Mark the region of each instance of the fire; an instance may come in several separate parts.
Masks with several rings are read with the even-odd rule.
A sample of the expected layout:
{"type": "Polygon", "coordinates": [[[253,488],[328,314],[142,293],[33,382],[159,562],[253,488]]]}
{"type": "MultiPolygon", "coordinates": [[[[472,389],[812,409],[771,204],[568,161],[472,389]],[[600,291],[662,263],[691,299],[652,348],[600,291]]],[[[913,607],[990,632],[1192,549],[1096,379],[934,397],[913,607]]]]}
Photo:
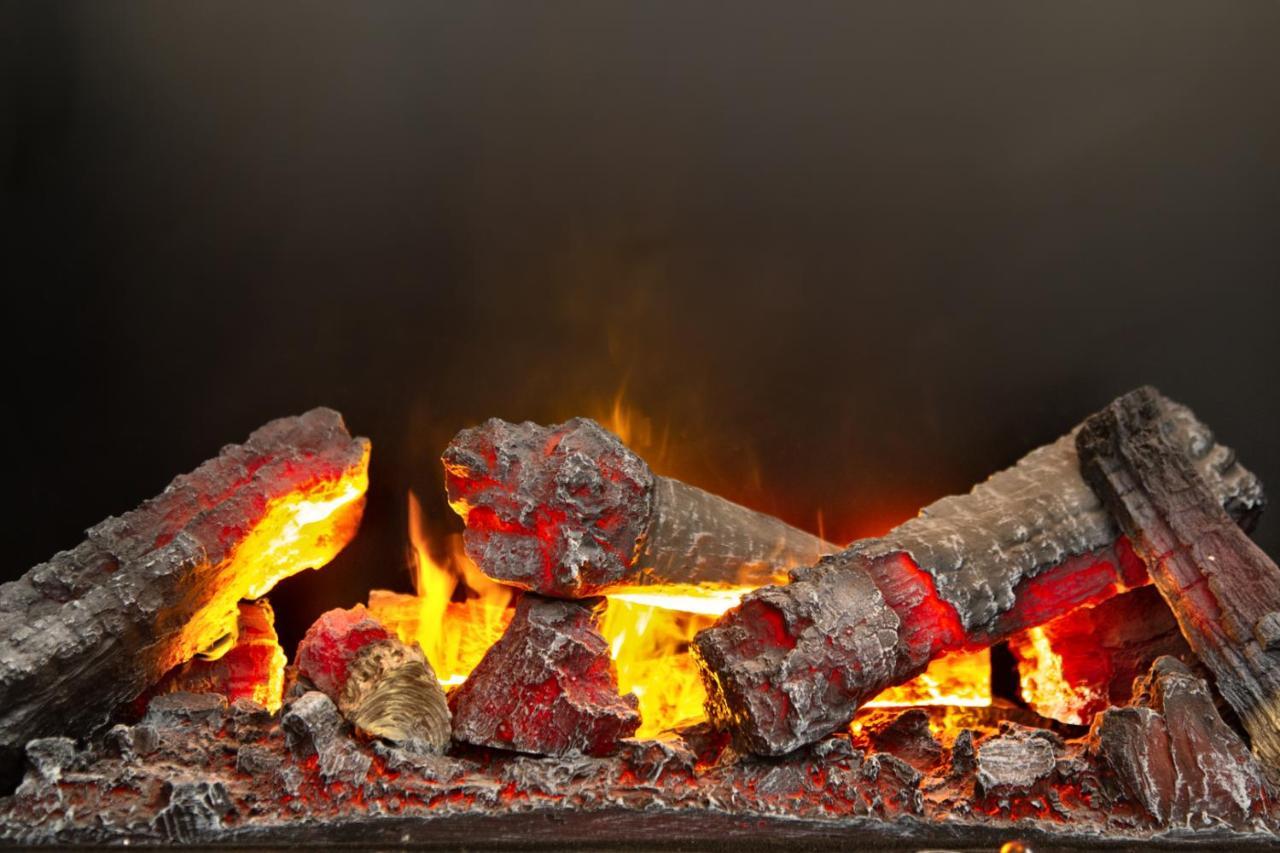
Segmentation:
{"type": "Polygon", "coordinates": [[[1028,629],[1019,650],[1020,687],[1022,696],[1042,715],[1068,723],[1080,725],[1086,722],[1078,710],[1098,700],[1095,691],[1086,684],[1071,684],[1065,675],[1063,658],[1054,649],[1049,636],[1043,627],[1028,629]]]}
{"type": "MultiPolygon", "coordinates": [[[[705,719],[705,691],[689,649],[693,637],[738,603],[751,587],[716,588],[683,586],[641,588],[608,596],[600,629],[610,648],[622,692],[636,695],[643,720],[637,736],[645,737],[705,719]]],[[[461,684],[505,629],[511,618],[514,590],[487,579],[464,553],[460,533],[432,543],[427,535],[419,502],[411,492],[408,499],[411,558],[416,596],[374,589],[369,596],[369,610],[407,642],[418,643],[445,687],[461,684]]],[[[934,662],[925,673],[909,683],[887,690],[870,704],[882,707],[919,705],[986,706],[991,702],[989,653],[957,653],[934,662]]],[[[667,465],[670,456],[666,430],[655,431],[652,420],[629,408],[621,391],[606,410],[596,412],[602,423],[648,461],[667,465]]]]}

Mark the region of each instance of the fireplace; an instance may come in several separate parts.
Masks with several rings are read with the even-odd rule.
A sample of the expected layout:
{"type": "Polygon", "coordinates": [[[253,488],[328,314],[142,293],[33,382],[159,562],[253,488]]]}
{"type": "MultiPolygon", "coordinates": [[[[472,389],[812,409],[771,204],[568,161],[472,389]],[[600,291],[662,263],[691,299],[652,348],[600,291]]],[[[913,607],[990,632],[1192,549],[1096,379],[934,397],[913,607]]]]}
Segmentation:
{"type": "Polygon", "coordinates": [[[903,845],[1273,845],[1280,815],[1275,804],[1280,570],[1246,535],[1265,502],[1260,484],[1187,408],[1146,387],[1129,393],[964,495],[940,499],[883,535],[839,544],[693,486],[636,452],[655,445],[632,434],[625,409],[550,426],[492,420],[462,430],[443,450],[446,493],[462,528],[439,536],[424,522],[421,496],[408,492],[406,546],[413,591],[369,589],[363,599],[323,614],[292,649],[281,646],[273,619],[292,605],[277,585],[300,570],[323,568],[360,530],[376,441],[351,436],[339,413],[324,408],[271,422],[132,511],[91,528],[86,541],[0,588],[0,685],[7,794],[0,802],[0,838],[25,843],[697,844],[706,840],[903,845]]]}

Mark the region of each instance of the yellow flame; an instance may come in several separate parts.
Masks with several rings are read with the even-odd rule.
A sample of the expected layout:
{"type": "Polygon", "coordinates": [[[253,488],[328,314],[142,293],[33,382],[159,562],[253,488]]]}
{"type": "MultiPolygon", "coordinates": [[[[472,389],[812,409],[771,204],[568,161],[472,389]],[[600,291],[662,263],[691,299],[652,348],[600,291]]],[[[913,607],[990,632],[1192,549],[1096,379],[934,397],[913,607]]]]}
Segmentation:
{"type": "Polygon", "coordinates": [[[1098,699],[1097,691],[1085,684],[1073,685],[1065,678],[1062,657],[1054,651],[1049,635],[1042,627],[1028,629],[1019,650],[1019,672],[1021,696],[1041,715],[1067,723],[1080,725],[1086,723],[1078,711],[1098,699]]]}

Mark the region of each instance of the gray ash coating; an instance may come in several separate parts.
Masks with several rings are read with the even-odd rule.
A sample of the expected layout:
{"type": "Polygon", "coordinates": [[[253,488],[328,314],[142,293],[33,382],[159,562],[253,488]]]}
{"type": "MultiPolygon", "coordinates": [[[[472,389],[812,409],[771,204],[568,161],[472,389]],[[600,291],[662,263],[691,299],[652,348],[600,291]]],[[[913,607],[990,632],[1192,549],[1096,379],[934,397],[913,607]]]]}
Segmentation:
{"type": "Polygon", "coordinates": [[[578,418],[549,428],[530,423],[514,424],[496,419],[458,433],[443,454],[449,500],[466,521],[464,544],[468,555],[493,579],[552,597],[581,598],[640,586],[680,584],[757,585],[773,582],[790,568],[810,564],[836,547],[781,521],[670,478],[655,476],[644,461],[593,420],[578,418]]]}
{"type": "MultiPolygon", "coordinates": [[[[18,580],[0,585],[0,790],[5,789],[26,740],[41,735],[84,735],[106,723],[113,710],[136,696],[194,653],[185,633],[191,625],[234,625],[236,602],[250,593],[230,563],[235,550],[271,500],[325,479],[336,480],[367,463],[368,439],[350,437],[339,412],[319,407],[300,416],[274,420],[253,432],[243,445],[230,445],[192,472],[175,478],[163,493],[122,516],[109,518],[89,529],[85,542],[32,569],[18,580]]],[[[364,499],[347,506],[345,535],[353,535],[364,499]]]]}
{"type": "MultiPolygon", "coordinates": [[[[858,541],[834,559],[838,564],[904,552],[933,577],[939,597],[953,606],[968,633],[990,633],[998,616],[1014,605],[1017,584],[1065,560],[1113,544],[1121,533],[1106,508],[1081,475],[1075,437],[1077,430],[1031,452],[1010,468],[997,473],[965,495],[945,497],[922,509],[918,517],[901,524],[883,537],[858,541]]],[[[1186,407],[1163,398],[1165,416],[1161,428],[1175,446],[1185,449],[1220,503],[1239,519],[1259,512],[1265,500],[1260,480],[1237,463],[1233,450],[1216,443],[1210,430],[1186,407]]]]}

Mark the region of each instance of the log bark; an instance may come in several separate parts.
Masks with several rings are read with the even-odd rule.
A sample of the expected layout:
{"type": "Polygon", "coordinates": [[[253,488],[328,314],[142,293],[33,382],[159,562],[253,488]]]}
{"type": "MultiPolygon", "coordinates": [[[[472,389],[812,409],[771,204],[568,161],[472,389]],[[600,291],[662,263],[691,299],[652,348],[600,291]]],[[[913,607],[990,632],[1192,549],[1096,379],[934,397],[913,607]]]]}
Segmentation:
{"type": "MultiPolygon", "coordinates": [[[[782,754],[848,724],[857,708],[882,690],[920,674],[934,658],[953,650],[985,647],[1068,612],[1149,582],[1144,569],[1106,510],[1081,476],[1073,433],[1033,452],[964,495],[943,498],[883,537],[860,541],[815,567],[793,571],[790,585],[765,587],[745,597],[741,605],[694,639],[693,651],[703,670],[711,719],[732,731],[739,747],[763,754],[782,754]]],[[[1214,495],[1234,516],[1251,522],[1263,503],[1261,486],[1186,408],[1170,402],[1163,410],[1163,424],[1177,445],[1191,454],[1214,495]]]]}
{"type": "Polygon", "coordinates": [[[549,428],[530,423],[514,424],[496,419],[458,433],[443,455],[449,499],[466,523],[465,550],[485,574],[495,580],[553,597],[581,598],[645,587],[690,585],[755,586],[779,580],[789,568],[811,564],[837,547],[768,515],[756,512],[687,484],[653,474],[647,464],[595,421],[579,418],[549,428]]]}
{"type": "Polygon", "coordinates": [[[1251,738],[1253,750],[1271,773],[1280,773],[1280,638],[1274,628],[1280,620],[1280,568],[1236,525],[1184,447],[1170,440],[1163,429],[1166,402],[1151,388],[1142,388],[1117,400],[1086,422],[1077,439],[1083,473],[1105,502],[1143,560],[1192,649],[1213,674],[1218,690],[1237,714],[1251,738]]]}
{"type": "Polygon", "coordinates": [[[44,735],[82,736],[107,722],[115,709],[203,650],[214,648],[235,628],[238,600],[261,597],[278,581],[305,568],[323,565],[347,543],[359,523],[367,484],[368,439],[350,437],[338,412],[317,408],[301,416],[272,421],[252,434],[244,444],[225,447],[217,457],[175,480],[161,494],[122,516],[110,518],[88,530],[85,542],[30,570],[23,578],[0,586],[0,774],[16,771],[24,743],[44,735]]]}

